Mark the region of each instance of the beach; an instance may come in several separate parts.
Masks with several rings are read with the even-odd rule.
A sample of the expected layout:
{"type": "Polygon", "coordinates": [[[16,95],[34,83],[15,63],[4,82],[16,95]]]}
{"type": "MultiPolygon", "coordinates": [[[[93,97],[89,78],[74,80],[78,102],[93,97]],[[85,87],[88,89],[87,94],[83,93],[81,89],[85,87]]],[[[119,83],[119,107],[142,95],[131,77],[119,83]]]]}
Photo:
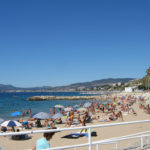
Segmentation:
{"type": "MultiPolygon", "coordinates": [[[[150,130],[150,123],[140,123],[142,124],[127,125],[123,126],[105,127],[99,128],[95,128],[94,131],[96,131],[97,135],[96,137],[92,137],[92,141],[96,141],[110,138],[122,136],[139,132],[150,130]]],[[[42,137],[42,134],[31,134],[31,139],[20,141],[11,140],[9,137],[0,137],[0,147],[1,147],[5,150],[23,150],[32,149],[38,138],[42,137]]],[[[68,134],[72,133],[79,132],[79,130],[71,130],[69,131],[64,131],[56,133],[50,142],[51,147],[56,147],[68,145],[73,145],[87,143],[89,138],[85,137],[81,137],[77,139],[74,139],[60,138],[68,134]]],[[[139,101],[137,101],[132,106],[135,111],[137,115],[129,114],[123,114],[123,122],[133,121],[142,120],[149,120],[150,116],[150,114],[145,113],[143,109],[139,109],[139,101]]],[[[123,149],[123,148],[131,146],[132,145],[136,145],[134,144],[141,140],[140,139],[134,140],[119,142],[119,149],[123,149]]],[[[149,93],[143,93],[145,94],[137,93],[117,93],[119,94],[112,95],[116,97],[122,96],[133,95],[137,97],[142,96],[147,98],[149,97],[149,93]]],[[[121,121],[117,119],[116,121],[104,122],[100,122],[97,120],[93,120],[92,123],[88,123],[87,126],[91,125],[106,124],[116,123],[121,121]]],[[[115,149],[115,144],[109,144],[107,145],[101,145],[101,148],[105,150],[110,150],[115,149]]],[[[64,125],[56,125],[56,127],[60,128],[64,128],[64,125]]],[[[77,149],[87,150],[89,148],[85,147],[82,147],[77,149]]],[[[34,130],[39,130],[39,128],[34,128],[34,130]]],[[[95,114],[98,115],[100,114],[95,114]]]]}

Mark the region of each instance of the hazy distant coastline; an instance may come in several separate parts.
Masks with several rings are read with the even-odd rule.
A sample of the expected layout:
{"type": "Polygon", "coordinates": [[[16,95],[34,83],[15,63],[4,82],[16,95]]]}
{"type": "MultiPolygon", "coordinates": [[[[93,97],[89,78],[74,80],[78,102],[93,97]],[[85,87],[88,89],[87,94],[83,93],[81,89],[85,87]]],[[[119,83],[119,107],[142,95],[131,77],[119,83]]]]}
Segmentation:
{"type": "Polygon", "coordinates": [[[100,90],[104,91],[116,86],[125,85],[129,82],[135,80],[134,78],[110,78],[106,79],[96,80],[95,81],[79,83],[75,83],[70,85],[64,86],[55,86],[57,87],[46,86],[40,87],[26,88],[14,87],[16,86],[0,84],[0,91],[1,93],[8,92],[8,93],[11,92],[69,92],[86,91],[95,91],[100,90]]]}

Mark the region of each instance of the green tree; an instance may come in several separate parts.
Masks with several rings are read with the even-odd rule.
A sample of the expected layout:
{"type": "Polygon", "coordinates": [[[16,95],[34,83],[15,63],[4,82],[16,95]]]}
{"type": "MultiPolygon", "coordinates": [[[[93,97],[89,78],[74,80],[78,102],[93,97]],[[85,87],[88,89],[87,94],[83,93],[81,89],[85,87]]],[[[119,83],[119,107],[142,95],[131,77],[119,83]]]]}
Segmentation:
{"type": "Polygon", "coordinates": [[[146,71],[148,77],[150,77],[150,66],[146,71]]]}
{"type": "Polygon", "coordinates": [[[143,85],[139,86],[139,88],[148,89],[148,86],[149,86],[150,86],[150,85],[149,85],[148,84],[150,76],[150,66],[146,71],[147,74],[140,80],[142,84],[143,85]]]}

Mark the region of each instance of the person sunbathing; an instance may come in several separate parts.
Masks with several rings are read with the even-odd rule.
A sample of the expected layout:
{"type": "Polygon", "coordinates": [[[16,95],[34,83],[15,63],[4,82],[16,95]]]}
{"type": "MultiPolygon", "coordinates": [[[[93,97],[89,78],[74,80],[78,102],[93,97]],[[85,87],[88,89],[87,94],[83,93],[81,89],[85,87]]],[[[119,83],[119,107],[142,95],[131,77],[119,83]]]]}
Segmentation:
{"type": "Polygon", "coordinates": [[[1,128],[0,126],[0,131],[5,132],[7,131],[7,127],[2,126],[1,128]]]}
{"type": "Polygon", "coordinates": [[[35,123],[37,127],[42,127],[42,125],[40,119],[37,119],[37,121],[35,123]]]}
{"type": "Polygon", "coordinates": [[[65,126],[71,127],[70,126],[72,125],[72,121],[70,115],[68,118],[67,116],[67,121],[65,126]]]}
{"type": "Polygon", "coordinates": [[[149,114],[150,114],[150,108],[147,106],[145,110],[146,113],[149,114]]]}
{"type": "Polygon", "coordinates": [[[133,108],[130,108],[130,112],[129,110],[130,113],[135,115],[136,117],[137,115],[137,114],[133,108]]]}
{"type": "Polygon", "coordinates": [[[48,124],[48,120],[45,120],[44,125],[42,126],[46,127],[50,127],[49,122],[48,124]]]}
{"type": "Polygon", "coordinates": [[[56,119],[56,124],[62,124],[62,122],[61,118],[57,118],[59,119],[56,119]]]}
{"type": "Polygon", "coordinates": [[[123,118],[122,112],[120,110],[116,115],[119,119],[119,121],[124,121],[123,118]]]}
{"type": "Polygon", "coordinates": [[[110,113],[109,119],[110,121],[114,121],[118,119],[117,118],[115,115],[111,114],[110,113]]]}
{"type": "MultiPolygon", "coordinates": [[[[12,140],[26,140],[31,138],[31,137],[27,135],[29,134],[22,134],[20,135],[13,135],[11,136],[12,140]]],[[[19,128],[18,130],[17,128],[17,132],[20,132],[19,128]]]]}
{"type": "Polygon", "coordinates": [[[105,117],[103,118],[99,118],[98,121],[101,122],[109,122],[110,121],[109,117],[105,117]]]}

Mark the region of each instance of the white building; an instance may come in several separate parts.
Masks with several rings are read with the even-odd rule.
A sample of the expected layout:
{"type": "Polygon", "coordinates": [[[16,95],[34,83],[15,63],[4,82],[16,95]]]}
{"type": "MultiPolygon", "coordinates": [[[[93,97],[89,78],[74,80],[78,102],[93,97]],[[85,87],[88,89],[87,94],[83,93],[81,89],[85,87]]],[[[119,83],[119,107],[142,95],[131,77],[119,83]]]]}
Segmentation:
{"type": "Polygon", "coordinates": [[[125,92],[133,92],[134,90],[134,88],[132,87],[125,87],[125,92]]]}

